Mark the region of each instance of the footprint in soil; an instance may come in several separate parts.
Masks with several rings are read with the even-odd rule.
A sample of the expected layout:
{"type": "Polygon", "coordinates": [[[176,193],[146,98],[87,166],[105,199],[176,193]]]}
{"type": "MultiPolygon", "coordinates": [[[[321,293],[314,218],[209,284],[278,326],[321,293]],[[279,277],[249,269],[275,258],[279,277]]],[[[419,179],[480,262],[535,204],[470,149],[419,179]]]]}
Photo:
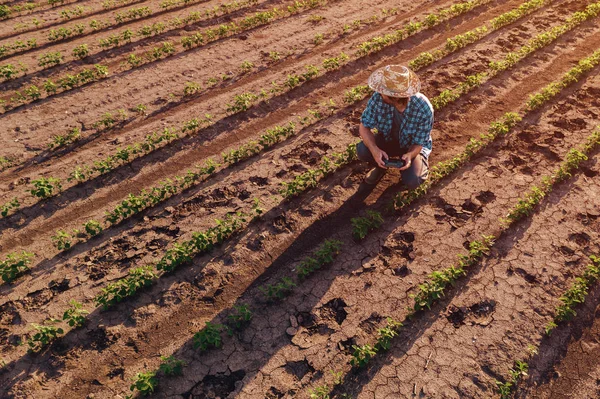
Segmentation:
{"type": "Polygon", "coordinates": [[[305,143],[294,149],[288,153],[282,156],[282,159],[299,159],[306,164],[313,165],[317,163],[321,160],[323,154],[330,150],[331,150],[331,146],[326,143],[313,140],[310,140],[305,143]]]}
{"type": "Polygon", "coordinates": [[[589,235],[583,232],[579,232],[581,233],[573,233],[569,235],[569,240],[574,242],[581,247],[586,247],[589,245],[591,238],[589,235]]]}
{"type": "Polygon", "coordinates": [[[458,307],[451,305],[448,307],[446,317],[449,322],[452,323],[455,328],[459,328],[463,325],[472,325],[487,326],[494,320],[492,316],[495,311],[496,302],[492,300],[485,300],[473,304],[473,305],[462,307],[458,307]]]}
{"type": "Polygon", "coordinates": [[[208,375],[195,385],[190,391],[186,392],[181,395],[184,399],[201,398],[226,398],[236,389],[235,385],[245,377],[246,372],[242,370],[238,370],[227,375],[223,373],[218,373],[215,375],[208,375]]]}
{"type": "Polygon", "coordinates": [[[375,332],[377,330],[379,323],[383,320],[383,316],[379,315],[377,312],[373,312],[368,318],[363,320],[359,323],[359,327],[363,329],[366,332],[370,334],[375,332]]]}
{"type": "Polygon", "coordinates": [[[292,375],[299,381],[303,378],[306,374],[311,373],[311,374],[315,372],[315,370],[306,359],[299,361],[289,361],[285,366],[285,371],[292,375]]]}
{"type": "Polygon", "coordinates": [[[319,309],[320,313],[322,319],[327,320],[331,320],[335,321],[340,326],[346,318],[348,314],[346,310],[347,304],[340,298],[334,298],[325,304],[319,309]]]}
{"type": "Polygon", "coordinates": [[[407,260],[414,260],[415,256],[414,252],[413,243],[415,239],[414,233],[410,232],[400,232],[392,235],[387,239],[385,243],[382,247],[382,254],[386,256],[398,255],[407,260]]]}

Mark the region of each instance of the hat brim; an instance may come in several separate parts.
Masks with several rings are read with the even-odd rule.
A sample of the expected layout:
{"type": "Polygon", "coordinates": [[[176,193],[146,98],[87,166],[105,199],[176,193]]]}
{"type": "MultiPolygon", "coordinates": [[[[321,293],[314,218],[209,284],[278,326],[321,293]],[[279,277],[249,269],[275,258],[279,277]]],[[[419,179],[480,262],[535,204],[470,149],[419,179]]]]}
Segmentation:
{"type": "Polygon", "coordinates": [[[417,75],[413,71],[409,69],[409,83],[408,88],[404,91],[393,90],[386,86],[383,73],[386,67],[382,67],[373,72],[368,79],[368,86],[374,91],[387,96],[403,98],[410,97],[416,94],[420,91],[420,81],[417,75]]]}

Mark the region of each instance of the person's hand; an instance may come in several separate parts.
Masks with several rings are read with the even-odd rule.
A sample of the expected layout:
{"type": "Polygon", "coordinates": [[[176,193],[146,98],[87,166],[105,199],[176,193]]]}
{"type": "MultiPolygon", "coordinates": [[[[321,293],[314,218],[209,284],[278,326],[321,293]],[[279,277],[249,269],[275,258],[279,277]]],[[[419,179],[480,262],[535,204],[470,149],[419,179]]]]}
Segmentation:
{"type": "Polygon", "coordinates": [[[407,154],[402,155],[401,159],[403,160],[405,164],[403,167],[399,168],[399,171],[402,171],[407,169],[411,167],[412,163],[412,159],[410,154],[409,153],[405,153],[407,154]]]}
{"type": "Polygon", "coordinates": [[[372,152],[373,157],[378,166],[382,168],[387,169],[385,165],[384,160],[388,160],[389,158],[387,154],[382,150],[380,148],[376,147],[372,152]]]}

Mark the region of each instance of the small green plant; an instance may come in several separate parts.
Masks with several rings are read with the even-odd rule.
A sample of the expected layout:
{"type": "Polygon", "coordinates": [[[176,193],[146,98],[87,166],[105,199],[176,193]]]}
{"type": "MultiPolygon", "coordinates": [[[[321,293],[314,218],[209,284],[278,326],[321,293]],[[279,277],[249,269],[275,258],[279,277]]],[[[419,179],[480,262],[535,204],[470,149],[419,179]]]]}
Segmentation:
{"type": "Polygon", "coordinates": [[[68,323],[72,327],[80,327],[84,325],[86,319],[85,316],[90,313],[83,308],[82,304],[75,300],[72,300],[69,302],[70,306],[64,313],[62,319],[68,323]]]}
{"type": "Polygon", "coordinates": [[[47,178],[42,177],[42,178],[32,181],[34,188],[30,192],[33,196],[40,198],[46,198],[50,197],[56,193],[54,192],[60,192],[62,189],[59,179],[51,177],[47,178]]]}
{"type": "Polygon", "coordinates": [[[240,67],[242,73],[247,73],[251,71],[254,67],[254,65],[252,62],[248,61],[243,61],[240,67]]]}
{"type": "Polygon", "coordinates": [[[365,238],[370,231],[379,228],[384,221],[382,216],[378,211],[367,210],[367,216],[365,217],[352,218],[351,221],[353,228],[352,232],[354,237],[359,240],[365,238]]]}
{"type": "Polygon", "coordinates": [[[137,373],[133,383],[130,387],[130,391],[138,391],[144,396],[151,394],[155,390],[158,385],[158,380],[156,377],[156,372],[152,371],[142,373],[137,373]]]}
{"type": "Polygon", "coordinates": [[[562,303],[556,307],[554,319],[546,325],[545,330],[546,334],[550,335],[553,329],[557,327],[559,323],[567,321],[573,318],[577,313],[575,308],[584,302],[592,285],[600,279],[600,258],[592,254],[589,259],[593,262],[587,266],[583,274],[575,279],[571,286],[559,299],[562,303]]]}
{"type": "Polygon", "coordinates": [[[272,51],[269,53],[269,57],[272,62],[276,62],[280,60],[281,58],[281,53],[280,53],[276,51],[272,51]]]}
{"type": "Polygon", "coordinates": [[[63,55],[59,52],[52,52],[40,56],[38,61],[38,65],[41,67],[52,66],[60,64],[63,60],[63,55]]]}
{"type": "Polygon", "coordinates": [[[232,311],[228,316],[228,322],[232,329],[239,330],[250,322],[252,318],[252,312],[247,304],[242,303],[242,304],[235,305],[232,311]]]}
{"type": "Polygon", "coordinates": [[[332,263],[334,259],[339,253],[342,246],[342,242],[337,240],[326,240],[323,244],[322,243],[314,254],[303,259],[297,269],[297,274],[299,279],[304,279],[325,265],[332,263]]]}
{"type": "Polygon", "coordinates": [[[324,35],[320,33],[318,34],[316,34],[313,39],[313,44],[316,45],[322,44],[324,40],[324,35]]]}
{"type": "Polygon", "coordinates": [[[27,342],[29,349],[33,352],[38,352],[44,348],[57,338],[60,335],[64,333],[63,329],[52,325],[58,322],[58,320],[52,318],[47,320],[45,325],[31,324],[36,331],[34,335],[29,338],[27,342]]]}
{"type": "Polygon", "coordinates": [[[457,266],[451,266],[440,271],[434,271],[429,276],[429,280],[418,286],[418,292],[415,294],[411,294],[415,301],[413,308],[414,311],[419,311],[425,308],[430,309],[433,303],[442,298],[448,285],[454,285],[457,279],[466,274],[466,269],[476,263],[487,253],[494,242],[494,236],[483,236],[483,241],[472,241],[469,245],[469,252],[466,256],[462,254],[458,256],[459,260],[457,266]]]}
{"type": "Polygon", "coordinates": [[[296,285],[293,280],[288,277],[282,277],[278,283],[274,284],[268,284],[264,286],[259,287],[260,291],[264,294],[268,301],[274,301],[282,299],[290,293],[296,285]]]}
{"type": "Polygon", "coordinates": [[[354,351],[350,363],[353,367],[357,367],[361,368],[367,365],[371,358],[377,354],[377,350],[368,344],[361,346],[353,345],[352,348],[354,351]]]}
{"type": "Polygon", "coordinates": [[[349,104],[354,103],[363,99],[366,95],[371,93],[371,89],[366,85],[360,85],[346,91],[344,95],[344,101],[349,104]]]}
{"type": "Polygon", "coordinates": [[[72,55],[76,58],[81,59],[82,59],[88,56],[89,54],[88,44],[82,44],[77,46],[73,49],[72,55]]]}
{"type": "Polygon", "coordinates": [[[185,366],[185,362],[176,358],[172,356],[161,356],[162,363],[159,367],[159,371],[163,373],[164,375],[169,376],[179,376],[183,374],[183,367],[185,366]]]}
{"type": "Polygon", "coordinates": [[[522,361],[516,360],[514,366],[509,371],[510,377],[507,381],[503,382],[496,380],[497,389],[502,399],[509,399],[511,396],[513,390],[516,385],[521,377],[527,376],[528,368],[528,364],[522,361]]]}
{"type": "Polygon", "coordinates": [[[53,242],[55,247],[60,251],[65,250],[70,248],[72,244],[72,236],[64,231],[65,230],[58,230],[55,235],[54,234],[51,238],[53,242]]]}
{"type": "Polygon", "coordinates": [[[391,341],[394,337],[398,335],[398,331],[403,325],[403,324],[394,320],[390,317],[387,317],[387,326],[378,330],[378,339],[375,348],[379,351],[387,351],[391,345],[391,341]]]}
{"type": "Polygon", "coordinates": [[[77,141],[81,135],[81,129],[76,127],[69,130],[66,134],[62,135],[54,135],[52,142],[48,144],[49,149],[56,149],[73,143],[77,141]]]}
{"type": "Polygon", "coordinates": [[[102,305],[106,309],[128,297],[131,296],[141,289],[151,284],[158,277],[152,266],[143,266],[131,270],[128,277],[109,284],[96,296],[94,300],[97,306],[102,305]]]}
{"type": "Polygon", "coordinates": [[[314,388],[309,391],[310,399],[330,399],[329,390],[329,389],[328,385],[323,385],[314,388]]]}
{"type": "Polygon", "coordinates": [[[187,82],[184,89],[184,96],[190,96],[198,92],[202,89],[202,87],[199,83],[195,82],[187,82]]]}
{"type": "Polygon", "coordinates": [[[88,220],[84,225],[85,232],[90,236],[92,237],[97,235],[101,233],[103,229],[102,228],[101,224],[97,221],[93,220],[88,220]]]}
{"type": "Polygon", "coordinates": [[[147,114],[147,106],[143,104],[138,104],[134,109],[135,112],[139,114],[138,115],[142,116],[146,116],[147,114]]]}
{"type": "Polygon", "coordinates": [[[247,109],[251,106],[253,102],[257,100],[259,97],[253,93],[248,92],[237,95],[235,95],[233,104],[227,104],[227,112],[235,113],[248,110],[247,109]]]}
{"type": "Polygon", "coordinates": [[[211,348],[220,348],[222,345],[222,341],[221,332],[224,326],[220,324],[214,324],[210,322],[206,322],[204,328],[198,332],[193,336],[193,344],[194,348],[203,351],[207,350],[211,348]]]}
{"type": "Polygon", "coordinates": [[[2,76],[5,80],[9,80],[12,79],[18,75],[18,71],[15,66],[11,64],[6,64],[8,65],[4,65],[0,66],[0,76],[2,76]]]}
{"type": "Polygon", "coordinates": [[[34,254],[23,251],[23,252],[19,254],[13,253],[7,255],[5,260],[0,261],[0,274],[2,278],[5,282],[11,282],[18,276],[29,269],[29,265],[34,257],[34,254]]]}
{"type": "Polygon", "coordinates": [[[8,216],[9,212],[14,209],[18,209],[20,206],[19,200],[17,198],[13,198],[12,200],[6,203],[0,207],[0,214],[3,218],[4,217],[8,216]]]}

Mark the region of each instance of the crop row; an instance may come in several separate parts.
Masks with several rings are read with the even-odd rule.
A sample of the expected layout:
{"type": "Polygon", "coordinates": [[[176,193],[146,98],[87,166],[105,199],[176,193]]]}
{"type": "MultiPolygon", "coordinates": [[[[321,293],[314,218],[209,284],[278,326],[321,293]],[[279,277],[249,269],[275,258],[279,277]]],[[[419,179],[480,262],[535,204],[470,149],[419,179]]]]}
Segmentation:
{"type": "MultiPolygon", "coordinates": [[[[211,77],[207,79],[203,83],[195,82],[186,82],[184,90],[180,93],[170,93],[167,100],[169,104],[190,99],[194,95],[201,95],[209,89],[216,86],[221,82],[230,81],[234,79],[238,76],[247,75],[251,70],[261,67],[245,60],[240,66],[238,74],[227,73],[217,77],[211,77]]],[[[91,124],[93,130],[87,133],[88,138],[113,128],[117,126],[121,127],[128,123],[136,117],[130,117],[125,109],[119,109],[116,115],[112,112],[107,112],[98,120],[91,124]]],[[[78,142],[83,138],[81,129],[76,127],[70,129],[64,134],[54,135],[48,145],[44,156],[48,156],[53,152],[64,148],[78,142]]],[[[350,27],[354,30],[369,26],[380,19],[379,15],[375,14],[365,20],[355,20],[350,27]]],[[[276,51],[271,51],[266,65],[270,65],[281,61],[293,54],[292,51],[282,54],[276,51]]],[[[143,117],[147,115],[147,106],[143,104],[137,104],[129,109],[139,117],[143,117]]],[[[21,164],[7,161],[0,164],[0,172],[1,170],[21,164]]],[[[382,16],[393,15],[398,11],[393,9],[381,9],[382,16]]],[[[347,33],[350,25],[346,25],[342,30],[342,36],[347,33]]],[[[331,38],[331,34],[324,34],[331,40],[335,40],[336,38],[331,38]]],[[[335,62],[335,57],[327,62],[335,62]]],[[[12,208],[7,205],[7,212],[12,208]]],[[[297,79],[303,79],[302,75],[297,79]]]]}
{"type": "Polygon", "coordinates": [[[83,6],[77,5],[72,8],[66,8],[60,11],[56,16],[60,18],[61,22],[53,22],[46,24],[47,20],[43,18],[39,19],[35,17],[28,22],[21,22],[14,25],[12,30],[22,34],[27,32],[31,32],[59,24],[74,19],[78,19],[104,12],[113,10],[137,3],[143,2],[145,0],[106,0],[102,2],[102,8],[101,10],[83,6]]]}
{"type": "MultiPolygon", "coordinates": [[[[355,152],[352,147],[349,147],[349,150],[345,153],[348,154],[344,157],[339,157],[336,162],[333,163],[336,164],[336,169],[344,163],[346,163],[350,161],[355,156],[355,152]]],[[[128,206],[120,208],[123,209],[130,209],[135,208],[128,205],[128,206]]],[[[357,99],[356,98],[361,96],[354,96],[355,101],[357,99]]],[[[309,187],[311,185],[305,185],[305,188],[309,187]]],[[[90,229],[89,230],[93,231],[95,230],[90,229]]],[[[86,232],[88,229],[86,227],[86,232]]],[[[352,102],[352,100],[349,101],[352,102]]]]}
{"type": "MultiPolygon", "coordinates": [[[[48,43],[56,42],[78,37],[102,30],[111,29],[119,25],[132,21],[150,17],[154,14],[162,12],[167,8],[171,8],[175,6],[188,6],[193,4],[206,2],[208,0],[166,0],[161,3],[160,10],[153,11],[147,6],[139,7],[135,7],[115,13],[111,19],[101,21],[96,19],[89,22],[88,26],[81,23],[49,30],[47,36],[48,43]]],[[[9,55],[19,54],[38,47],[37,38],[30,39],[18,40],[11,44],[0,45],[0,57],[5,57],[9,55]]],[[[217,6],[204,12],[206,18],[215,17],[219,15],[224,15],[250,4],[254,4],[259,0],[244,0],[241,2],[235,1],[217,6]]],[[[198,11],[191,13],[186,17],[182,19],[176,18],[168,22],[174,29],[184,27],[187,25],[200,21],[203,15],[198,11]]],[[[159,23],[154,29],[142,28],[138,35],[145,36],[160,33],[156,31],[161,25],[164,31],[164,23],[159,23]]]]}
{"type": "MultiPolygon", "coordinates": [[[[120,149],[114,154],[109,156],[103,160],[95,162],[93,166],[79,167],[70,173],[69,181],[74,180],[82,182],[98,174],[106,173],[118,165],[129,162],[141,155],[153,150],[160,144],[164,144],[198,131],[200,124],[209,122],[206,118],[202,119],[195,118],[183,123],[180,129],[182,136],[175,132],[174,128],[167,127],[161,132],[156,132],[147,136],[144,142],[133,144],[124,149],[120,149]]],[[[319,75],[320,70],[315,66],[309,66],[306,73],[300,76],[291,74],[283,85],[276,84],[271,91],[272,93],[281,92],[286,86],[289,90],[319,75]]],[[[247,110],[250,105],[259,98],[265,98],[268,94],[264,91],[258,95],[251,93],[245,93],[235,96],[233,103],[227,105],[227,112],[239,112],[247,110]]],[[[452,15],[457,16],[472,9],[482,0],[473,0],[458,8],[454,6],[439,12],[446,16],[452,9],[452,15]]],[[[340,67],[343,62],[347,61],[348,57],[343,54],[323,61],[326,71],[330,72],[340,67]]],[[[351,103],[363,98],[368,91],[363,87],[358,87],[349,91],[347,102],[351,103]]],[[[17,207],[8,207],[6,214],[19,208],[17,207]]],[[[46,198],[59,192],[59,190],[52,190],[46,198]]],[[[439,19],[439,23],[443,22],[443,19],[439,19]]]]}
{"type": "MultiPolygon", "coordinates": [[[[458,264],[441,271],[434,272],[429,276],[430,280],[420,285],[418,293],[414,295],[413,313],[430,307],[444,295],[445,290],[461,276],[465,275],[467,268],[480,261],[493,245],[496,237],[485,235],[481,241],[471,241],[468,255],[459,255],[458,264]]],[[[335,255],[341,251],[341,241],[327,241],[315,254],[326,253],[321,256],[308,257],[296,267],[297,282],[288,277],[282,277],[279,281],[258,287],[265,296],[266,300],[271,302],[279,300],[290,294],[298,283],[326,264],[331,263],[335,255]]],[[[388,316],[386,326],[378,330],[378,338],[374,345],[354,345],[350,363],[353,367],[360,368],[366,365],[378,353],[388,350],[394,337],[396,337],[403,324],[388,316]]],[[[555,185],[565,180],[578,168],[581,162],[587,159],[585,155],[600,143],[600,128],[588,140],[581,150],[570,150],[566,160],[553,175],[543,180],[547,193],[555,185]]],[[[204,329],[194,335],[194,346],[203,350],[222,347],[222,332],[229,329],[225,326],[208,322],[204,329]]],[[[352,219],[353,235],[358,239],[363,238],[367,231],[379,227],[383,220],[379,213],[370,210],[368,217],[352,219]]],[[[566,304],[579,303],[578,299],[581,294],[583,280],[576,280],[579,282],[564,296],[572,300],[566,304]]],[[[323,386],[313,389],[311,397],[327,397],[328,386],[323,386]]],[[[523,217],[530,215],[534,205],[529,202],[530,212],[520,212],[518,218],[512,216],[510,224],[505,225],[505,230],[523,217]]],[[[595,280],[597,268],[588,272],[584,290],[595,280]]],[[[509,215],[514,214],[514,209],[523,209],[523,201],[519,200],[509,215]]],[[[515,117],[508,117],[509,122],[501,131],[514,124],[515,117]]],[[[491,134],[498,131],[498,123],[490,125],[491,134]]],[[[152,391],[156,388],[157,380],[152,383],[152,391]]],[[[518,364],[514,369],[521,370],[522,364],[518,364]]],[[[143,377],[143,373],[136,376],[138,380],[143,377]]],[[[468,146],[465,153],[471,152],[468,146]]],[[[137,388],[134,383],[131,389],[137,388]]],[[[489,138],[489,133],[484,136],[489,138]]],[[[413,312],[407,317],[412,317],[413,312]]]]}
{"type": "MultiPolygon", "coordinates": [[[[176,249],[177,251],[174,252],[178,252],[180,251],[184,253],[185,256],[187,249],[185,248],[181,249],[176,247],[176,249]]],[[[206,244],[202,244],[207,242],[203,239],[201,239],[201,242],[200,247],[205,248],[206,246],[206,244]]],[[[167,258],[166,265],[170,267],[169,265],[173,265],[173,264],[170,259],[171,258],[167,258]],[[170,262],[172,263],[169,263],[170,262]]],[[[392,323],[392,328],[391,329],[395,331],[398,326],[398,324],[396,324],[392,323]]],[[[140,282],[138,281],[132,281],[132,283],[136,284],[140,282]]],[[[393,334],[386,334],[389,335],[393,336],[393,334]]],[[[196,246],[192,247],[195,248],[196,248],[196,246]]],[[[190,255],[186,256],[189,257],[189,256],[190,255]]],[[[184,258],[185,260],[185,257],[184,258]]],[[[143,279],[142,280],[143,282],[143,279]]],[[[143,287],[143,284],[142,285],[143,287]]],[[[128,287],[129,289],[129,286],[128,287]]]]}
{"type": "MultiPolygon", "coordinates": [[[[563,303],[556,307],[554,318],[545,326],[545,334],[550,335],[553,330],[558,327],[558,323],[563,323],[569,321],[577,314],[575,308],[584,303],[590,288],[594,284],[600,279],[600,257],[591,254],[590,258],[591,262],[585,269],[583,273],[580,277],[576,277],[571,287],[558,299],[563,303]]],[[[496,385],[499,393],[502,399],[508,399],[512,397],[513,393],[518,387],[519,382],[523,376],[527,376],[528,366],[527,359],[522,360],[515,360],[513,366],[509,368],[509,376],[502,381],[496,379],[496,385]]],[[[538,349],[542,342],[537,345],[528,344],[529,357],[538,353],[538,349]]]]}
{"type": "MultiPolygon", "coordinates": [[[[487,133],[481,135],[481,139],[471,139],[462,153],[447,161],[442,161],[431,168],[430,178],[416,189],[397,195],[394,200],[394,204],[397,209],[402,209],[421,197],[436,183],[456,170],[498,138],[508,134],[521,119],[518,113],[507,113],[503,118],[491,123],[487,133]]],[[[412,317],[415,313],[428,309],[443,296],[447,289],[455,283],[457,279],[466,274],[466,269],[480,260],[489,250],[498,237],[494,235],[482,236],[482,241],[471,241],[468,255],[459,255],[458,264],[439,271],[432,272],[429,276],[429,280],[419,285],[417,293],[413,295],[414,303],[408,317],[412,317]]],[[[589,137],[585,145],[579,150],[575,149],[570,152],[565,160],[553,175],[543,180],[542,190],[534,186],[531,192],[515,204],[506,219],[501,220],[504,232],[516,222],[531,214],[538,203],[554,186],[568,178],[581,162],[587,159],[586,154],[600,143],[600,128],[589,137]]],[[[558,81],[549,85],[564,81],[566,85],[561,85],[561,91],[576,81],[572,77],[581,77],[584,73],[588,72],[600,63],[600,49],[590,56],[582,60],[558,81]]],[[[377,345],[368,345],[361,346],[355,346],[353,356],[352,365],[364,366],[374,356],[378,353],[377,345]]],[[[525,104],[525,114],[532,112],[532,108],[525,104]]],[[[377,226],[381,225],[380,215],[376,215],[377,226]]],[[[326,391],[327,387],[321,389],[326,391]]]]}
{"type": "MultiPolygon", "coordinates": [[[[28,1],[21,4],[8,5],[4,4],[0,4],[0,20],[3,20],[15,17],[20,15],[24,15],[35,10],[43,7],[47,4],[52,7],[61,5],[65,4],[66,0],[49,0],[46,2],[38,2],[28,1]]],[[[78,0],[72,1],[77,2],[78,0]]]]}
{"type": "MultiPolygon", "coordinates": [[[[288,6],[287,11],[280,10],[276,7],[270,11],[256,13],[255,15],[244,18],[239,24],[232,23],[228,25],[220,25],[219,28],[211,29],[206,31],[210,38],[209,41],[215,41],[224,37],[270,23],[277,19],[297,13],[305,9],[310,9],[328,4],[332,0],[305,0],[302,2],[297,2],[292,6],[288,6]]],[[[140,56],[133,53],[129,54],[125,61],[121,66],[126,69],[132,69],[151,62],[174,55],[176,51],[175,43],[166,41],[160,45],[146,52],[140,56]]],[[[17,91],[8,101],[4,100],[0,100],[0,105],[4,106],[5,110],[14,108],[16,104],[20,105],[41,99],[41,89],[46,92],[47,96],[45,98],[56,94],[56,84],[48,79],[44,83],[40,90],[37,85],[31,85],[22,92],[17,91]],[[35,96],[30,94],[35,92],[35,96]]],[[[60,62],[61,56],[60,54],[49,54],[49,58],[43,58],[44,64],[52,65],[60,62]]],[[[88,50],[87,48],[80,48],[81,54],[86,54],[88,50]]],[[[10,65],[10,71],[18,72],[13,65],[10,65]]],[[[6,66],[0,69],[0,73],[7,71],[6,66]]],[[[71,75],[66,75],[66,77],[60,78],[59,81],[63,81],[71,75]]]]}
{"type": "MultiPolygon", "coordinates": [[[[296,177],[295,181],[282,183],[283,187],[279,192],[286,197],[291,197],[296,195],[296,187],[303,187],[307,185],[314,186],[318,183],[318,177],[323,178],[331,172],[328,167],[329,159],[325,158],[322,165],[317,168],[309,170],[296,177]]],[[[346,102],[350,103],[364,99],[365,95],[369,95],[373,92],[366,86],[359,85],[347,91],[345,96],[346,102]]],[[[455,99],[469,91],[466,88],[472,89],[482,84],[482,79],[476,79],[472,76],[468,76],[463,83],[458,86],[463,88],[463,90],[455,92],[455,99]]],[[[431,101],[435,108],[439,109],[450,103],[450,101],[445,101],[447,91],[444,91],[431,101]]],[[[528,5],[522,5],[517,9],[524,15],[530,12],[534,7],[540,7],[543,2],[536,0],[528,5]]],[[[585,15],[585,19],[597,16],[599,8],[596,5],[587,7],[585,15]]],[[[514,21],[515,15],[515,10],[506,13],[510,18],[502,18],[502,16],[495,18],[491,21],[514,21]]],[[[519,120],[512,120],[510,113],[504,123],[503,128],[507,127],[511,127],[519,120]]],[[[453,52],[464,46],[458,46],[454,45],[443,50],[446,52],[453,52]]],[[[453,38],[449,38],[447,42],[454,42],[456,37],[464,37],[464,35],[458,35],[453,38]]],[[[420,59],[424,53],[421,53],[409,63],[420,59]]],[[[477,28],[471,32],[487,31],[487,29],[477,28]]],[[[424,66],[417,65],[413,67],[416,72],[424,66]]],[[[500,26],[500,22],[490,23],[494,26],[500,26]]],[[[487,76],[486,72],[475,76],[487,76]]],[[[512,67],[515,63],[506,66],[505,69],[512,67]]],[[[424,184],[433,184],[432,179],[424,184]]],[[[528,53],[528,54],[542,47],[541,46],[528,53]]],[[[426,187],[422,185],[424,191],[426,187]]],[[[414,194],[411,190],[410,194],[414,194]]]]}
{"type": "Polygon", "coordinates": [[[484,72],[468,76],[463,83],[452,89],[448,89],[441,92],[436,98],[432,100],[432,105],[436,108],[446,105],[456,100],[462,95],[483,84],[500,73],[514,66],[519,62],[536,51],[554,42],[563,35],[579,26],[584,22],[597,17],[600,13],[600,2],[588,5],[584,11],[578,11],[574,13],[562,24],[537,35],[528,41],[528,43],[516,51],[512,51],[506,54],[502,60],[490,62],[489,71],[484,72]]]}
{"type": "MultiPolygon", "coordinates": [[[[132,43],[132,39],[138,37],[142,39],[174,30],[183,28],[188,25],[193,24],[206,19],[229,14],[233,12],[256,4],[258,0],[245,0],[222,4],[212,9],[206,10],[204,19],[201,12],[195,10],[183,18],[177,17],[165,22],[157,22],[143,26],[135,32],[129,29],[113,34],[106,38],[99,38],[98,47],[104,50],[111,48],[115,48],[132,43]]],[[[61,64],[65,61],[66,54],[58,52],[49,52],[38,57],[39,71],[61,64]]],[[[5,64],[0,67],[0,75],[7,81],[28,73],[28,69],[21,65],[5,64]]],[[[49,42],[70,37],[77,33],[83,34],[83,25],[79,25],[75,28],[60,28],[49,33],[49,42]]],[[[87,44],[82,44],[71,48],[71,55],[74,60],[83,59],[90,55],[94,47],[87,44]]],[[[99,22],[94,20],[90,22],[90,27],[94,30],[104,29],[111,25],[107,22],[99,22]]],[[[37,41],[31,38],[26,47],[31,49],[37,47],[37,41]]],[[[21,43],[14,48],[24,48],[21,43]]]]}
{"type": "MultiPolygon", "coordinates": [[[[112,211],[106,214],[105,223],[109,225],[114,224],[141,211],[171,196],[180,190],[186,188],[212,173],[218,165],[215,161],[211,160],[197,172],[188,171],[187,176],[175,178],[180,184],[173,184],[172,180],[163,181],[159,186],[143,192],[137,196],[132,194],[112,211]]],[[[287,198],[297,195],[307,189],[316,185],[319,177],[324,177],[356,158],[355,145],[350,145],[344,153],[332,155],[333,163],[326,157],[317,169],[310,170],[298,176],[291,183],[283,183],[283,187],[279,192],[287,198]]],[[[71,248],[73,236],[78,237],[80,241],[99,234],[102,230],[101,223],[90,219],[84,226],[83,230],[75,230],[71,235],[59,229],[52,238],[58,250],[63,250],[71,248]]],[[[223,163],[231,165],[254,155],[268,147],[264,145],[266,137],[273,137],[274,130],[263,136],[260,143],[253,142],[243,145],[239,148],[223,155],[223,163]]],[[[368,91],[368,87],[359,87],[353,89],[346,94],[346,102],[351,103],[360,99],[368,91]]],[[[270,146],[289,134],[289,129],[286,133],[277,135],[277,139],[268,140],[270,146]]],[[[308,110],[310,114],[318,120],[322,117],[321,112],[308,110]]],[[[44,195],[51,196],[54,188],[50,182],[51,187],[43,192],[44,195]]],[[[84,179],[88,172],[79,172],[84,179]]],[[[104,164],[100,165],[104,168],[109,168],[104,164]]],[[[197,121],[193,125],[197,127],[197,121]]],[[[280,133],[286,131],[280,129],[280,133]]]]}

